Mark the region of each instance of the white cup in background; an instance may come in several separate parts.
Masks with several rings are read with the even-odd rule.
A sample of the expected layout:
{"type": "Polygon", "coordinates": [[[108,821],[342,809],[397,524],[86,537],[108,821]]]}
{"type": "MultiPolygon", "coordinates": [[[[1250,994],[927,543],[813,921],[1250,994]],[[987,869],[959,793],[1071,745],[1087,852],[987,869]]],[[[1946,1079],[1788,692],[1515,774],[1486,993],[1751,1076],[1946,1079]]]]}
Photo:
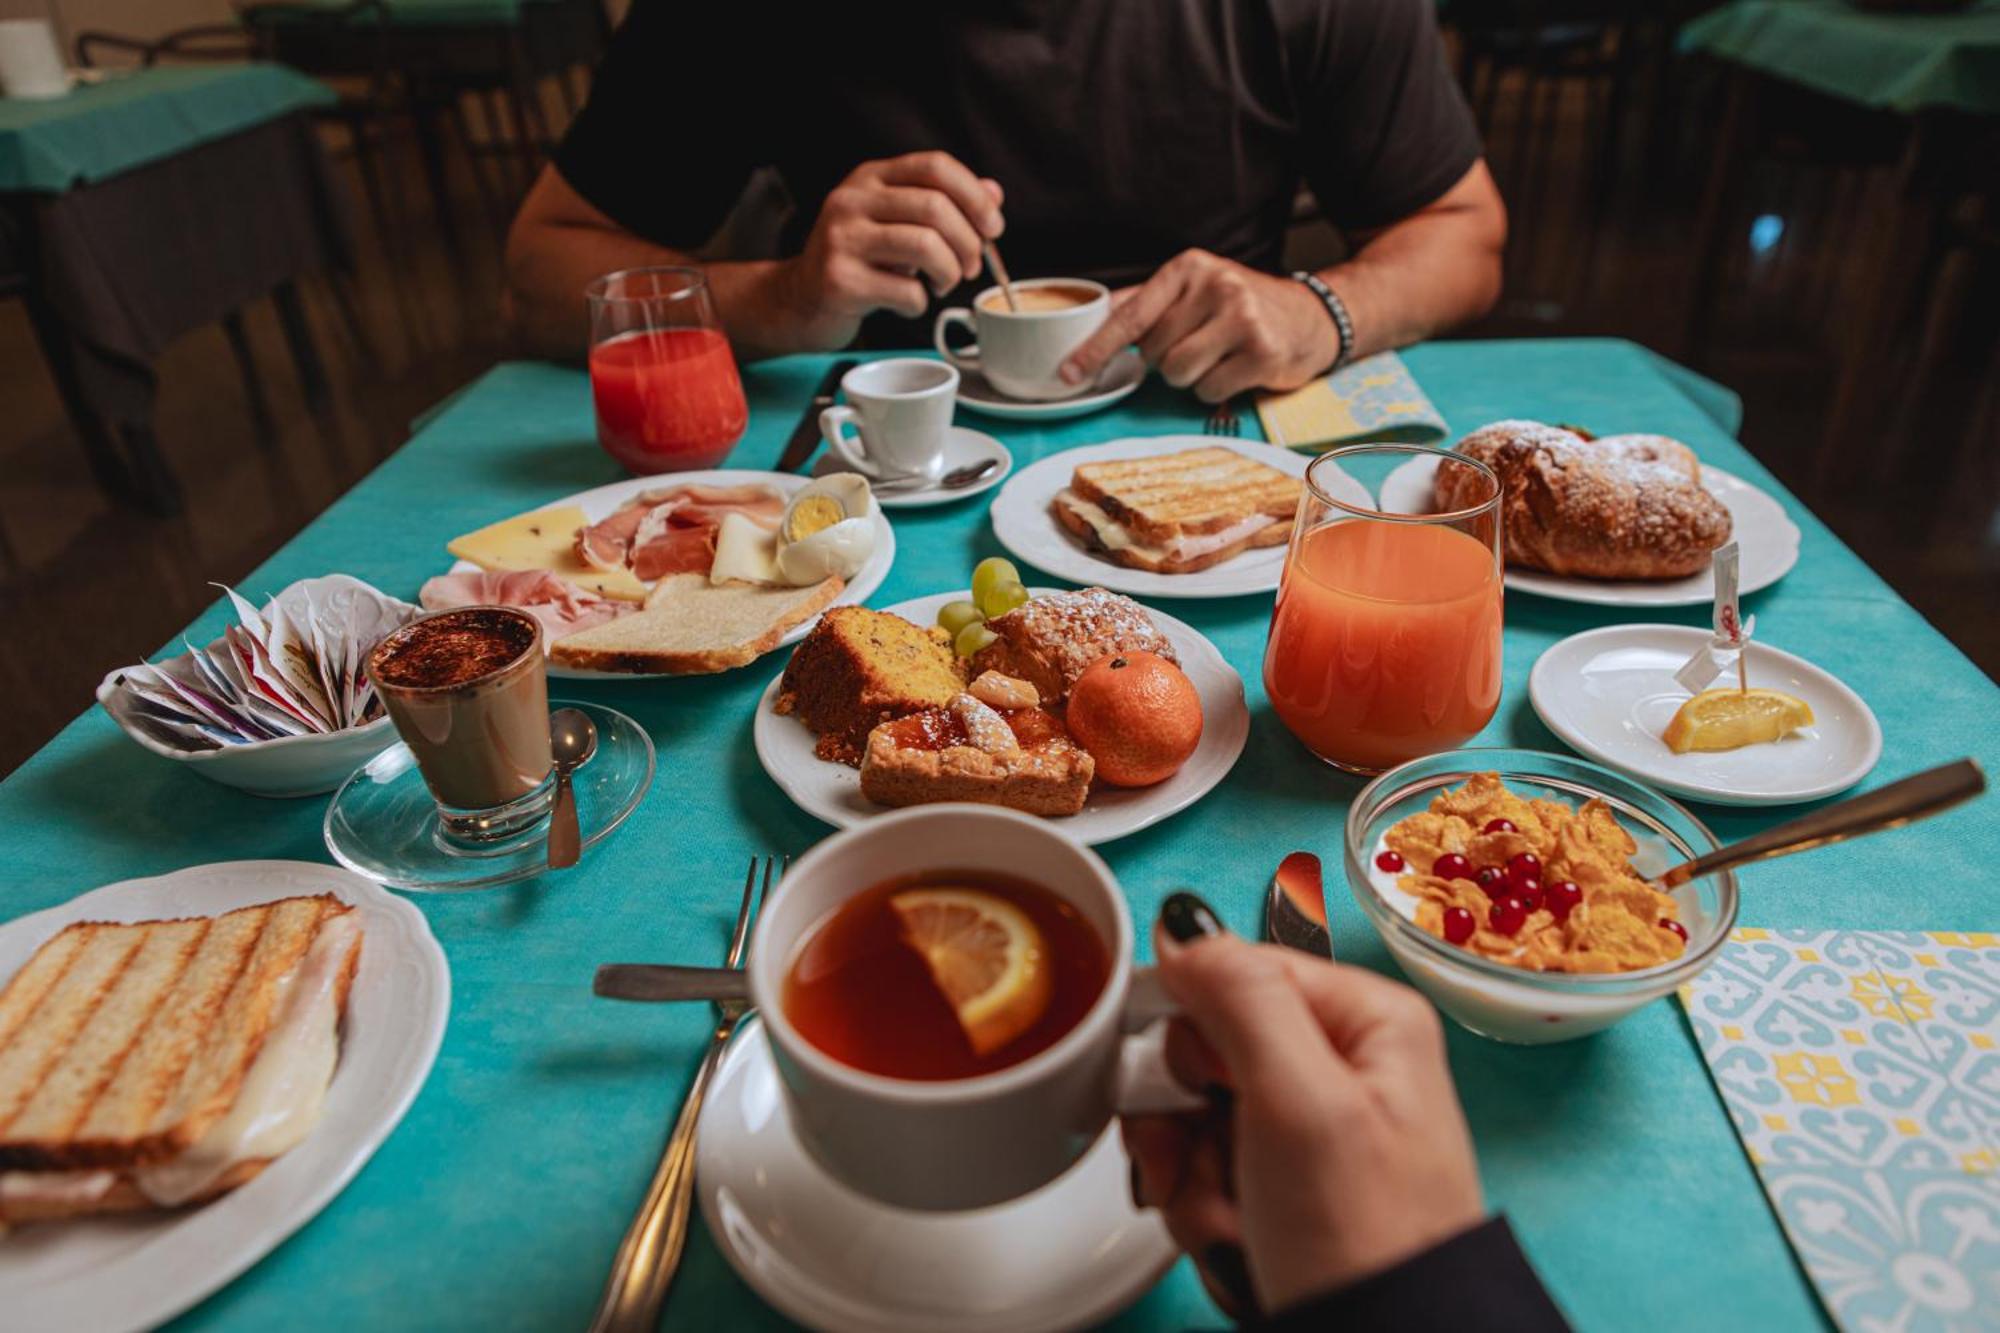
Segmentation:
{"type": "Polygon", "coordinates": [[[840,382],[847,404],[826,408],[820,415],[821,431],[831,451],[849,466],[869,477],[884,480],[913,476],[934,480],[942,471],[960,376],[952,366],[931,359],[907,357],[873,361],[848,372],[840,382]],[[858,427],[858,438],[846,432],[848,424],[858,427]]]}
{"type": "Polygon", "coordinates": [[[60,97],[69,91],[71,82],[52,23],[44,18],[0,19],[0,93],[10,98],[45,99],[60,97]]]}
{"type": "Polygon", "coordinates": [[[1070,385],[1056,374],[1061,363],[1107,319],[1110,308],[1108,288],[1083,279],[1043,278],[1013,283],[1013,288],[1024,309],[1009,310],[1004,292],[996,286],[980,293],[970,309],[954,308],[941,311],[934,326],[934,343],[940,355],[963,372],[981,374],[993,388],[1010,397],[1030,401],[1048,401],[1076,396],[1090,387],[1088,382],[1070,385]],[[958,350],[947,345],[947,330],[956,323],[972,328],[977,342],[958,350]]]}
{"type": "Polygon", "coordinates": [[[1157,1020],[1171,1010],[1147,971],[1134,972],[1132,921],[1119,885],[1103,860],[1036,817],[988,805],[940,804],[897,811],[822,841],[792,867],[758,920],[748,963],[750,991],[774,1055],[797,1134],[816,1159],[838,1180],[867,1196],[895,1206],[932,1211],[976,1209],[1020,1197],[1058,1178],[1092,1145],[1116,1113],[1189,1109],[1202,1104],[1181,1090],[1164,1071],[1157,1020]],[[1051,1046],[1016,1065],[965,1079],[922,1081],[877,1076],[841,1062],[809,1043],[782,1009],[783,982],[801,943],[814,926],[851,897],[889,879],[939,870],[999,873],[1038,884],[1074,905],[1099,936],[1111,958],[1104,989],[1076,1025],[1051,1046]]]}

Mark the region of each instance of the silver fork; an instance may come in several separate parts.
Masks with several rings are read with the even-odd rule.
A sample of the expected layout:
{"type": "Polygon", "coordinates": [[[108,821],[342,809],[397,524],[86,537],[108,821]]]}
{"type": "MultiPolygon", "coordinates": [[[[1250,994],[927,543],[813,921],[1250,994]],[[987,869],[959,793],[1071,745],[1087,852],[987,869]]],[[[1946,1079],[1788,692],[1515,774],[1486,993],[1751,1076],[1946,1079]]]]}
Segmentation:
{"type": "MultiPolygon", "coordinates": [[[[694,1179],[695,1132],[705,1097],[731,1035],[750,1007],[744,999],[718,1001],[718,1021],[642,1204],[621,1243],[605,1289],[590,1326],[595,1332],[652,1333],[685,1247],[694,1179]]],[[[789,858],[752,856],[726,958],[727,968],[743,966],[752,920],[789,863],[789,858]]]]}
{"type": "Polygon", "coordinates": [[[1241,435],[1241,420],[1232,407],[1232,400],[1226,399],[1214,408],[1204,422],[1203,433],[1212,436],[1235,437],[1241,435]]]}

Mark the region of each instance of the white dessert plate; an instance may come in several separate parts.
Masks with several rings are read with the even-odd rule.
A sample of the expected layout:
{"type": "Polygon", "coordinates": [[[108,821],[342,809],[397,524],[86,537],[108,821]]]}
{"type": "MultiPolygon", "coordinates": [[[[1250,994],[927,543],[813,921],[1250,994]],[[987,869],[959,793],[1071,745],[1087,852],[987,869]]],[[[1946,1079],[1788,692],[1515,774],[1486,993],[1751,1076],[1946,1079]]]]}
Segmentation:
{"type": "Polygon", "coordinates": [[[1047,401],[1035,401],[1013,398],[998,391],[979,373],[962,371],[956,402],[963,408],[998,418],[1032,422],[1062,420],[1092,413],[1110,406],[1136,391],[1145,378],[1146,366],[1137,348],[1128,348],[1114,356],[1102,369],[1095,385],[1074,397],[1047,401]]]}
{"type": "MultiPolygon", "coordinates": [[[[1747,595],[1775,583],[1793,568],[1798,558],[1801,533],[1776,500],[1750,482],[1703,463],[1701,470],[1703,484],[1730,512],[1741,558],[1739,592],[1747,595]]],[[[1509,589],[1572,602],[1620,606],[1672,606],[1710,603],[1714,596],[1713,572],[1707,568],[1683,578],[1662,580],[1604,580],[1555,575],[1535,570],[1508,568],[1504,583],[1509,589]]],[[[1382,480],[1383,506],[1404,512],[1421,513],[1433,511],[1432,486],[1438,459],[1424,456],[1402,465],[1382,480]]]]}
{"type": "Polygon", "coordinates": [[[319,1123],[305,1140],[245,1185],[203,1207],[24,1227],[0,1240],[0,1326],[23,1329],[73,1328],[115,1333],[162,1324],[239,1276],[321,1210],[356,1174],[403,1116],[433,1066],[451,1004],[447,959],[415,906],[334,865],[290,861],[238,861],[186,868],[160,877],[123,881],[80,895],[65,904],[0,925],[0,979],[14,974],[43,942],[65,926],[81,920],[127,921],[214,914],[285,897],[331,892],[360,910],[364,933],[361,960],[346,1006],[339,1060],[319,1123]]]}
{"type": "MultiPolygon", "coordinates": [[[[1180,771],[1162,783],[1139,789],[1094,788],[1082,813],[1050,821],[1079,842],[1095,845],[1134,833],[1193,805],[1226,777],[1246,744],[1250,719],[1241,678],[1204,636],[1185,623],[1149,607],[1148,613],[1170,641],[1184,671],[1200,695],[1204,721],[1199,747],[1180,771]]],[[[773,680],[759,701],[753,723],[754,748],[765,771],[801,809],[839,828],[853,827],[889,810],[862,796],[858,769],[819,758],[814,752],[817,737],[795,717],[777,715],[774,704],[783,677],[773,680]]],[[[970,598],[968,591],[954,591],[904,602],[884,609],[924,626],[934,623],[938,610],[949,601],[970,598]]]]}
{"type": "Polygon", "coordinates": [[[1157,1213],[1137,1213],[1129,1203],[1129,1162],[1113,1125],[1069,1172],[1039,1191],[1009,1204],[960,1213],[923,1213],[893,1208],[860,1195],[827,1175],[796,1138],[760,1021],[745,1022],[723,1059],[698,1124],[696,1183],[708,1229],[736,1274],[778,1311],[809,1327],[848,1333],[1027,1333],[1094,1326],[1125,1308],[1154,1284],[1177,1256],[1157,1213]]]}
{"type": "MultiPolygon", "coordinates": [[[[954,426],[948,431],[942,473],[992,460],[999,465],[974,484],[947,491],[931,483],[902,487],[884,481],[873,488],[877,503],[884,508],[918,508],[948,504],[977,495],[996,486],[1011,473],[1014,461],[1011,452],[993,436],[969,428],[954,426]]],[[[811,471],[815,477],[853,470],[829,453],[823,453],[811,471]]]]}
{"type": "MultiPolygon", "coordinates": [[[[787,498],[813,479],[789,473],[726,469],[683,472],[631,478],[572,495],[552,499],[516,512],[575,505],[581,508],[589,522],[597,523],[643,491],[692,484],[723,486],[765,484],[787,498]]],[[[874,514],[876,539],[872,556],[833,604],[860,604],[880,586],[893,564],[896,546],[893,530],[878,505],[874,514]]],[[[643,673],[597,672],[550,664],[549,675],[556,678],[621,680],[649,678],[643,673]]],[[[789,632],[782,642],[791,643],[803,638],[815,622],[816,616],[789,632]]],[[[449,573],[475,572],[478,566],[461,559],[451,566],[449,573]]],[[[512,515],[497,515],[489,522],[497,522],[512,515]]]]}
{"type": "MultiPolygon", "coordinates": [[[[1083,585],[1093,584],[1140,597],[1214,598],[1270,592],[1278,588],[1287,550],[1285,545],[1249,549],[1209,569],[1187,574],[1164,574],[1125,567],[1087,549],[1052,515],[1051,504],[1057,494],[1068,487],[1079,464],[1141,458],[1218,445],[1297,477],[1303,477],[1311,459],[1265,443],[1195,434],[1124,439],[1062,451],[1022,468],[995,498],[989,513],[996,535],[1012,554],[1039,569],[1083,585]]],[[[1372,502],[1361,484],[1343,476],[1342,496],[1364,504],[1372,502]]]]}
{"type": "MultiPolygon", "coordinates": [[[[1880,757],[1883,736],[1876,718],[1861,697],[1832,675],[1797,656],[1751,641],[1746,664],[1751,685],[1792,694],[1811,706],[1816,725],[1777,741],[1727,751],[1674,754],[1660,736],[1689,693],[1674,680],[1674,674],[1710,637],[1708,631],[1686,626],[1634,624],[1608,627],[1571,636],[1545,650],[1531,671],[1529,690],[1532,705],[1545,724],[1576,751],[1681,796],[1727,805],[1776,805],[1815,800],[1843,791],[1868,775],[1880,757]]],[[[1716,681],[1718,687],[1733,685],[1733,674],[1716,681]]]]}

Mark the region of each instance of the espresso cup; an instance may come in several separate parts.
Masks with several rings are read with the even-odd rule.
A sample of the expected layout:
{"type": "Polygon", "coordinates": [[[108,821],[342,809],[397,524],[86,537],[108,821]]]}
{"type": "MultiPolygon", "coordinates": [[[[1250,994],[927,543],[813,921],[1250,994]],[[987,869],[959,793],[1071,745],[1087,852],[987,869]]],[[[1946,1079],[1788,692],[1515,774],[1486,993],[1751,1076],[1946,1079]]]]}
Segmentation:
{"type": "Polygon", "coordinates": [[[932,359],[903,357],[869,362],[845,374],[840,384],[847,403],[827,408],[820,415],[821,432],[834,455],[863,475],[880,480],[908,478],[935,479],[942,472],[959,379],[956,369],[932,359]],[[844,428],[851,424],[858,428],[858,439],[844,428]]]}
{"type": "Polygon", "coordinates": [[[996,285],[979,294],[970,309],[954,308],[941,311],[934,326],[934,343],[939,354],[962,372],[979,374],[998,392],[1021,400],[1044,401],[1073,397],[1090,387],[1088,383],[1069,384],[1056,373],[1065,359],[1103,324],[1110,311],[1109,292],[1103,285],[1082,279],[1042,278],[1012,284],[1021,309],[1009,309],[1004,291],[996,285]],[[948,345],[947,332],[954,323],[972,328],[976,342],[956,351],[948,345]]]}
{"type": "Polygon", "coordinates": [[[897,811],[820,842],[790,869],[757,923],[749,954],[748,979],[799,1139],[832,1176],[864,1195],[897,1207],[934,1211],[980,1208],[1017,1198],[1055,1180],[1089,1149],[1117,1113],[1190,1109],[1201,1104],[1165,1075],[1158,1022],[1171,1010],[1148,972],[1135,972],[1133,923],[1117,882],[1102,859],[1033,816],[989,805],[939,804],[897,811]],[[782,1001],[785,978],[806,935],[844,901],[886,880],[941,870],[994,873],[1034,882],[1071,904],[1098,934],[1111,960],[1103,990],[1076,1025],[1049,1047],[1015,1065],[963,1080],[920,1081],[875,1075],[837,1060],[811,1043],[789,1020],[782,1001]]]}

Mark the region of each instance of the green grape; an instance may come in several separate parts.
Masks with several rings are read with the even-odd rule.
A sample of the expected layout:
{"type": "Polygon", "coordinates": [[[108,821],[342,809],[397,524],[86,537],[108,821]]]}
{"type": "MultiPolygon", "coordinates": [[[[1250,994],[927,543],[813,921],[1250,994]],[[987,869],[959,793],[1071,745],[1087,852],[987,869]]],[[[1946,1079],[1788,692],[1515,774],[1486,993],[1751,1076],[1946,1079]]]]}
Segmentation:
{"type": "Polygon", "coordinates": [[[968,624],[956,634],[955,649],[959,656],[969,658],[990,644],[996,641],[998,637],[982,622],[974,622],[968,624]]]}
{"type": "Polygon", "coordinates": [[[1002,557],[990,557],[980,561],[975,567],[971,582],[972,599],[982,607],[987,605],[989,592],[998,584],[1009,581],[1020,583],[1020,575],[1013,563],[1002,557]]]}
{"type": "Polygon", "coordinates": [[[957,600],[945,604],[938,613],[937,623],[956,638],[966,626],[983,622],[985,615],[976,604],[969,600],[957,600]]]}
{"type": "Polygon", "coordinates": [[[988,618],[998,617],[1025,603],[1030,598],[1027,589],[1018,581],[1008,580],[993,584],[980,600],[979,605],[988,618]]]}

